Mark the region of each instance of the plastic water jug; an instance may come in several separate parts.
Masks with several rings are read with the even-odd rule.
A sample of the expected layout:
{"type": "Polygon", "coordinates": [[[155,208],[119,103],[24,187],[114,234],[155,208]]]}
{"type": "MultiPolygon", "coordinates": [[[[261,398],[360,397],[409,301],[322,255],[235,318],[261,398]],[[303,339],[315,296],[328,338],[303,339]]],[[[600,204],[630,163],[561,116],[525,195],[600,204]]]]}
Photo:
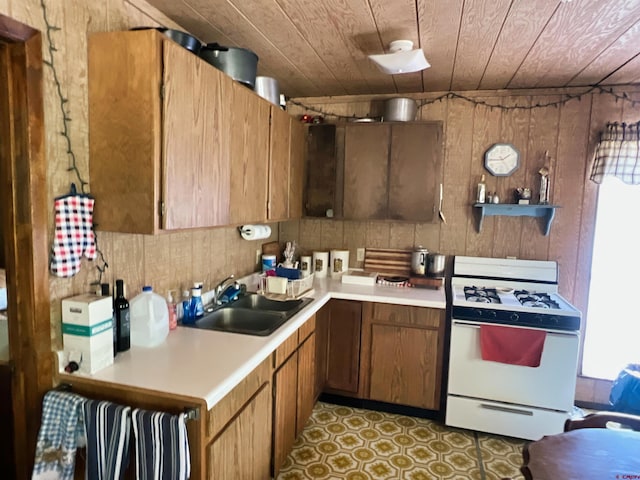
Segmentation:
{"type": "Polygon", "coordinates": [[[144,286],[142,292],[133,298],[130,302],[131,346],[153,347],[158,345],[164,341],[169,332],[169,315],[166,300],[160,295],[153,292],[151,286],[144,286]]]}

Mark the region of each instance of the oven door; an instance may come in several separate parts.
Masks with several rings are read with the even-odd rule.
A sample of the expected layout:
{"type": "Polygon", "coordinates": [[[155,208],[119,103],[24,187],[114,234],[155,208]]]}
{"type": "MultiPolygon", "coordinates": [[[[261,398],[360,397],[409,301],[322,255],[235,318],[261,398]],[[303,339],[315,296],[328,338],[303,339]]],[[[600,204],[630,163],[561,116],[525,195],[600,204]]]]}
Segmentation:
{"type": "MultiPolygon", "coordinates": [[[[448,389],[448,394],[556,410],[568,412],[572,410],[574,403],[579,342],[579,332],[547,331],[539,367],[522,366],[482,360],[480,348],[480,323],[452,319],[448,389]]],[[[508,328],[521,328],[508,326],[508,328]]]]}

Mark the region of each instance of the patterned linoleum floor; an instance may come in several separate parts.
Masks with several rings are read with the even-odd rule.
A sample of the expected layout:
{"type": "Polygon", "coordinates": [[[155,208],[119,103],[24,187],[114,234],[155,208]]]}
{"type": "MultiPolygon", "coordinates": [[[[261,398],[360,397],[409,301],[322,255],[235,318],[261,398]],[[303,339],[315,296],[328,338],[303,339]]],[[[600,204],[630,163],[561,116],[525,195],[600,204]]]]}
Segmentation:
{"type": "Polygon", "coordinates": [[[405,479],[412,480],[450,479],[497,480],[508,477],[518,480],[523,478],[519,470],[522,460],[522,448],[526,441],[451,428],[431,420],[341,406],[318,402],[311,417],[280,472],[278,480],[324,479],[331,480],[405,479]]]}

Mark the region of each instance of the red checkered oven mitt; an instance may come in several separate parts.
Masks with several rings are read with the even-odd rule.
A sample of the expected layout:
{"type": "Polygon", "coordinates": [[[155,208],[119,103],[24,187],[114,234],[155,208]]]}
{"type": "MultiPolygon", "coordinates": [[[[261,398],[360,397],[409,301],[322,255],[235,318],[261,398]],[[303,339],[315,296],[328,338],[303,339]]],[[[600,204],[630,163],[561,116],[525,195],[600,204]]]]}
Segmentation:
{"type": "Polygon", "coordinates": [[[96,258],[96,247],[93,226],[93,211],[95,200],[87,195],[71,194],[55,199],[55,232],[51,255],[50,266],[50,272],[59,277],[70,277],[76,274],[80,269],[82,255],[91,260],[96,258]]]}

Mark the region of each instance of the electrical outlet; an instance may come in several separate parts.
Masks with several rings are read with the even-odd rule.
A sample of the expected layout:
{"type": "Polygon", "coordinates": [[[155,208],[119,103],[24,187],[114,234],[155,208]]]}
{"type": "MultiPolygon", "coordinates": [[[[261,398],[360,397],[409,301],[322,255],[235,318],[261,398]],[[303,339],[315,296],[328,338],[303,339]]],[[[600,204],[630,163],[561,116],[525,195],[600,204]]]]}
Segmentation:
{"type": "Polygon", "coordinates": [[[261,260],[261,253],[262,255],[261,249],[256,249],[255,259],[255,263],[258,264],[260,264],[261,260]]]}
{"type": "Polygon", "coordinates": [[[356,260],[360,262],[365,260],[365,248],[357,248],[356,253],[357,253],[356,258],[356,260]]]}

